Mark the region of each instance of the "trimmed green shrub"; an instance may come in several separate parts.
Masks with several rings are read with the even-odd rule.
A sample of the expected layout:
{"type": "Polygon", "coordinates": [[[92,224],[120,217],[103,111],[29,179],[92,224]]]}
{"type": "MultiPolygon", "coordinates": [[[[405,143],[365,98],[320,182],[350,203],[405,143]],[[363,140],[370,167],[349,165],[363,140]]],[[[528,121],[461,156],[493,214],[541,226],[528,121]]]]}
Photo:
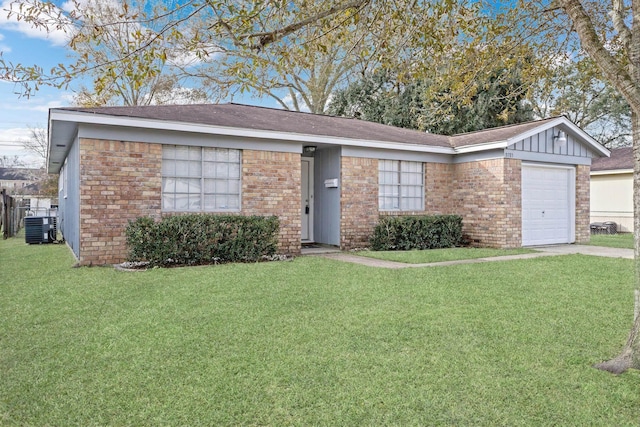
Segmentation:
{"type": "Polygon", "coordinates": [[[462,218],[457,215],[436,215],[434,216],[381,216],[370,240],[371,249],[377,251],[392,250],[433,249],[459,246],[462,239],[462,218]]]}
{"type": "Polygon", "coordinates": [[[279,224],[277,217],[226,215],[187,214],[165,217],[159,223],[148,217],[142,217],[130,222],[126,229],[126,240],[129,251],[128,260],[133,262],[144,261],[154,266],[197,265],[234,262],[254,262],[275,254],[277,248],[279,224]]]}

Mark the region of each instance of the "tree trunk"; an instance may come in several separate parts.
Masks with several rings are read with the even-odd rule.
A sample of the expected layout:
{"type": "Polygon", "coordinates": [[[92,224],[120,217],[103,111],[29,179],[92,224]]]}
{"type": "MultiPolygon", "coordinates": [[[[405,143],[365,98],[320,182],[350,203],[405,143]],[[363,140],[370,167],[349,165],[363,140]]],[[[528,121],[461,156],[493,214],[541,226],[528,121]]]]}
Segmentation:
{"type": "Polygon", "coordinates": [[[595,365],[595,367],[615,374],[619,374],[630,368],[640,369],[640,254],[640,115],[632,113],[633,154],[634,162],[633,193],[634,215],[634,248],[635,290],[634,321],[626,343],[621,353],[613,359],[595,365]]]}
{"type": "Polygon", "coordinates": [[[640,0],[632,0],[631,7],[632,22],[629,28],[624,20],[624,9],[619,1],[614,1],[611,16],[619,34],[623,39],[625,47],[622,52],[626,57],[627,61],[610,53],[596,31],[592,18],[585,9],[580,0],[556,0],[558,6],[563,8],[574,24],[574,28],[580,39],[582,47],[596,63],[604,75],[618,90],[628,102],[632,110],[632,128],[634,167],[633,185],[634,217],[634,245],[635,291],[633,324],[626,343],[621,353],[613,359],[595,365],[596,368],[619,374],[630,368],[640,368],[640,175],[640,21],[640,0]]]}

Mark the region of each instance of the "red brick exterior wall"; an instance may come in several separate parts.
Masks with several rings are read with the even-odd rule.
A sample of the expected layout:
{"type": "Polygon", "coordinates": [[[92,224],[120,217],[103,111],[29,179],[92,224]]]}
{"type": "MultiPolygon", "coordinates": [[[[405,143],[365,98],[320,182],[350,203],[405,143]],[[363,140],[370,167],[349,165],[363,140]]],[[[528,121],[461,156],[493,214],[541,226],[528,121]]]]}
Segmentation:
{"type": "Polygon", "coordinates": [[[342,250],[347,250],[369,246],[369,239],[378,220],[378,159],[347,157],[342,156],[341,161],[341,181],[342,189],[340,197],[341,213],[340,236],[340,246],[342,250]]]}
{"type": "Polygon", "coordinates": [[[160,217],[161,209],[161,164],[162,152],[161,145],[144,143],[80,139],[80,236],[79,261],[81,265],[101,264],[111,264],[125,261],[127,251],[124,231],[129,221],[141,216],[160,217]]]}
{"type": "Polygon", "coordinates": [[[242,214],[267,216],[272,215],[278,216],[280,222],[279,253],[296,255],[300,253],[301,243],[301,154],[291,153],[243,150],[242,155],[242,214]]]}
{"type": "Polygon", "coordinates": [[[425,163],[424,167],[425,209],[421,211],[378,211],[378,159],[342,157],[341,171],[342,175],[341,208],[341,249],[346,250],[369,247],[369,239],[381,215],[389,215],[398,216],[402,215],[449,214],[455,213],[453,209],[454,198],[451,189],[451,184],[453,176],[453,164],[425,163]]]}
{"type": "Polygon", "coordinates": [[[426,163],[424,166],[425,180],[425,209],[426,213],[431,215],[450,214],[455,214],[454,207],[454,201],[453,188],[452,184],[454,175],[454,165],[441,163],[426,163]]]}
{"type": "MultiPolygon", "coordinates": [[[[161,182],[162,145],[158,144],[132,142],[80,139],[80,265],[98,265],[119,263],[125,261],[127,252],[125,230],[129,220],[142,216],[161,217],[161,182]]],[[[277,215],[280,221],[279,253],[300,254],[300,189],[301,171],[299,154],[242,150],[242,205],[240,215],[277,215]]]]}
{"type": "Polygon", "coordinates": [[[456,164],[453,181],[454,207],[454,212],[463,217],[463,231],[468,237],[473,245],[495,247],[516,247],[521,245],[521,160],[507,159],[493,159],[487,160],[456,164]]]}
{"type": "MultiPolygon", "coordinates": [[[[124,261],[127,253],[124,231],[129,220],[142,216],[161,217],[161,176],[162,148],[161,144],[80,139],[80,265],[120,263],[124,261]]],[[[515,247],[521,246],[521,161],[512,159],[495,159],[459,164],[425,163],[425,210],[415,212],[381,212],[385,215],[458,214],[463,216],[463,230],[476,246],[515,247]]],[[[299,254],[301,247],[300,201],[301,197],[301,154],[250,150],[242,150],[242,215],[277,215],[280,221],[279,253],[299,254]]],[[[344,250],[368,246],[370,237],[381,213],[378,209],[378,159],[341,157],[340,244],[344,250]]],[[[576,242],[589,241],[589,166],[576,166],[576,242]]]]}
{"type": "Polygon", "coordinates": [[[576,243],[588,243],[590,239],[590,166],[580,165],[576,165],[576,204],[575,209],[576,221],[576,225],[575,233],[576,243]]]}

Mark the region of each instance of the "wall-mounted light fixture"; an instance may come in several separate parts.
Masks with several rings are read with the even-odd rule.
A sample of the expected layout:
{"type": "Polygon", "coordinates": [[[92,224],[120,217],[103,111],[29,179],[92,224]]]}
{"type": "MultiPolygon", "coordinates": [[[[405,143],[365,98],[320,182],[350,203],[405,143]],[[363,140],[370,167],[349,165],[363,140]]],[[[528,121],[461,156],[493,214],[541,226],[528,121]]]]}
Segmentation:
{"type": "Polygon", "coordinates": [[[303,153],[306,154],[311,154],[315,152],[316,150],[316,146],[303,146],[303,153]]]}
{"type": "Polygon", "coordinates": [[[563,147],[566,146],[567,142],[567,137],[565,132],[563,131],[559,131],[557,135],[553,135],[553,143],[559,147],[563,147]]]}

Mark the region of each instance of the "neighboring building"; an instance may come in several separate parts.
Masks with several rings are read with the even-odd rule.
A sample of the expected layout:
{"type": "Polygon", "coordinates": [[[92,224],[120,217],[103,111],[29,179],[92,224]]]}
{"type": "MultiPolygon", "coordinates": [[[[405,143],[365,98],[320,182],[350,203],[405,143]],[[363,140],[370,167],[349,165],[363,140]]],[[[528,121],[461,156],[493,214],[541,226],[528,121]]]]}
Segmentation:
{"type": "Polygon", "coordinates": [[[0,190],[5,189],[10,194],[27,194],[33,192],[36,186],[35,182],[36,182],[34,171],[33,169],[23,168],[8,168],[0,167],[0,190]]]}
{"type": "Polygon", "coordinates": [[[554,118],[448,137],[350,119],[233,104],[206,105],[81,108],[50,109],[48,172],[60,172],[59,227],[81,264],[101,264],[122,262],[127,254],[124,231],[128,221],[144,215],[156,218],[182,212],[215,212],[248,215],[276,215],[280,218],[279,252],[299,255],[302,242],[316,242],[348,249],[365,247],[380,215],[459,214],[463,217],[463,231],[474,245],[502,248],[589,241],[589,171],[592,158],[608,156],[609,151],[564,117],[554,118]]]}
{"type": "Polygon", "coordinates": [[[22,198],[28,200],[28,205],[27,216],[57,216],[57,201],[48,197],[42,196],[28,196],[22,198]]]}
{"type": "Polygon", "coordinates": [[[591,168],[590,208],[591,214],[591,222],[599,222],[612,221],[618,223],[618,232],[633,232],[633,155],[631,147],[611,149],[611,157],[594,159],[591,168]]]}

